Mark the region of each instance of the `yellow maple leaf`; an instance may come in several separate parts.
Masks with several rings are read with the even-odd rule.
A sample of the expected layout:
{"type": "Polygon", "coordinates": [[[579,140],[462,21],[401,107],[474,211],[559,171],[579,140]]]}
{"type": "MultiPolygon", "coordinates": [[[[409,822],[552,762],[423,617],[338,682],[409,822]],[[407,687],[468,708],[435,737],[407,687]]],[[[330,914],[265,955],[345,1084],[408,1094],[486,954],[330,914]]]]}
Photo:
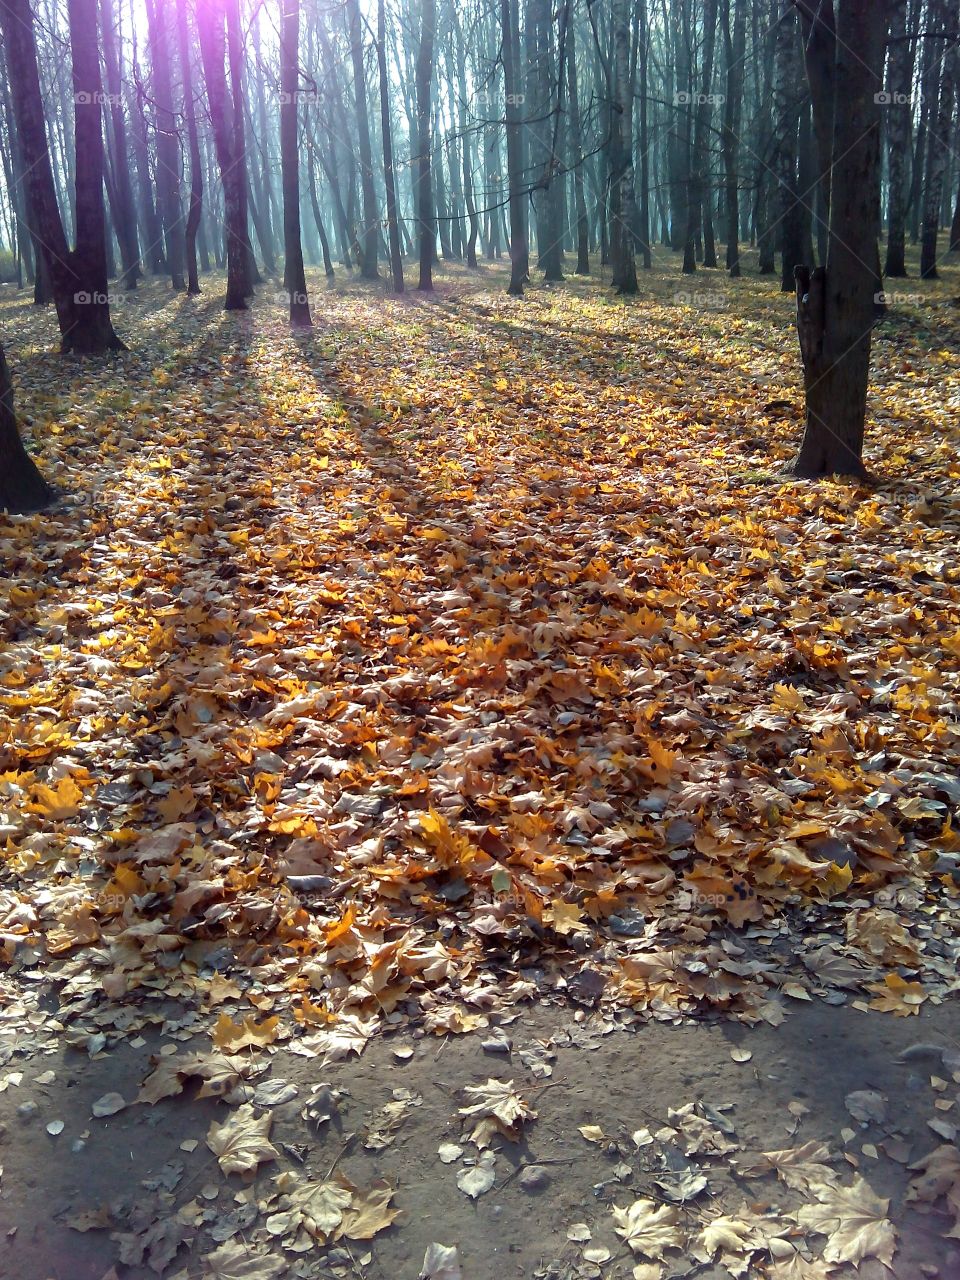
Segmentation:
{"type": "Polygon", "coordinates": [[[78,811],[83,794],[70,777],[63,777],[54,788],[40,782],[33,785],[31,800],[27,807],[30,812],[36,813],[52,820],[63,820],[74,816],[78,811]]]}
{"type": "Polygon", "coordinates": [[[888,973],[882,983],[867,984],[866,989],[876,993],[875,999],[869,1002],[869,1008],[885,1012],[891,1012],[896,1016],[903,1017],[918,1014],[920,1005],[927,999],[927,994],[920,982],[910,982],[903,979],[896,973],[888,973]]]}

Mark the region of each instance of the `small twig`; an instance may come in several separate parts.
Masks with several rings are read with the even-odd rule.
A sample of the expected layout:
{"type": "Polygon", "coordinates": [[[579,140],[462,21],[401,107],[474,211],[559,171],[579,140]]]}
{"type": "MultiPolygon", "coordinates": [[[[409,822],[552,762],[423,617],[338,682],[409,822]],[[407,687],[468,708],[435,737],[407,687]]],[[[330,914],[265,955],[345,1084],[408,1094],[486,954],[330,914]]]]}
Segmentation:
{"type": "Polygon", "coordinates": [[[348,1135],[340,1150],[329,1169],[326,1176],[328,1180],[336,1168],[340,1160],[354,1141],[357,1135],[354,1133],[348,1135]]]}

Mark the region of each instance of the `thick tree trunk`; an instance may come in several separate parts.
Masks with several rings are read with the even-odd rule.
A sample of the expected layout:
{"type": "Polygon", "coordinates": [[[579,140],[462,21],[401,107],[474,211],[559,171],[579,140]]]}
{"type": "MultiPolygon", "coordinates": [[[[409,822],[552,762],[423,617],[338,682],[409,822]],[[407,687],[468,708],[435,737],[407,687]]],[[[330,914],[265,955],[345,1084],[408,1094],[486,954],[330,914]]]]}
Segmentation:
{"type": "Polygon", "coordinates": [[[0,343],[0,510],[17,513],[23,513],[41,509],[52,501],[53,494],[24,448],[18,431],[14,409],[13,389],[2,345],[0,343]]]}
{"type": "Polygon", "coordinates": [[[881,86],[890,0],[838,0],[835,26],[832,0],[797,0],[805,25],[818,38],[804,41],[817,135],[825,134],[823,112],[833,115],[829,240],[826,266],[813,271],[801,266],[796,272],[797,324],[804,369],[806,423],[800,451],[792,470],[799,477],[814,477],[834,473],[863,475],[862,459],[876,280],[875,256],[879,224],[879,159],[880,121],[877,97],[881,86]],[[844,110],[833,112],[833,99],[842,86],[844,110]]]}
{"type": "Polygon", "coordinates": [[[289,296],[289,316],[291,327],[310,327],[311,321],[305,278],[301,237],[298,142],[299,62],[299,0],[281,0],[280,59],[280,135],[283,211],[284,249],[285,260],[284,277],[289,296]]]}

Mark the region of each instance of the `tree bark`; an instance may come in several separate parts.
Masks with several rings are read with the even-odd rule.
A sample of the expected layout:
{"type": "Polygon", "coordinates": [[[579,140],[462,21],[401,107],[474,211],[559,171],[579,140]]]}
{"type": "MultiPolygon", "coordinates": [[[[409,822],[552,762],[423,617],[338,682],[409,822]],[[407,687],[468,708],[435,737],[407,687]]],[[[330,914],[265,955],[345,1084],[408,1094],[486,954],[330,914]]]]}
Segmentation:
{"type": "Polygon", "coordinates": [[[403,269],[397,213],[397,200],[393,150],[392,127],[390,115],[389,86],[386,58],[385,7],[384,0],[378,0],[377,15],[377,49],[383,157],[391,271],[394,291],[401,294],[404,290],[403,269]]]}
{"type": "Polygon", "coordinates": [[[632,121],[633,113],[633,98],[630,72],[629,35],[627,0],[613,0],[611,13],[613,29],[613,87],[610,188],[612,199],[611,222],[611,258],[613,283],[618,293],[624,295],[636,295],[638,288],[632,229],[636,224],[632,121]]]}
{"type": "Polygon", "coordinates": [[[177,25],[183,94],[184,111],[187,127],[191,182],[188,213],[185,231],[185,251],[188,277],[187,292],[191,295],[197,295],[201,292],[198,279],[197,260],[197,237],[201,224],[203,208],[203,167],[200,150],[193,85],[192,50],[189,35],[186,0],[176,0],[177,25]]]}
{"type": "Polygon", "coordinates": [[[432,270],[436,255],[436,219],[434,213],[431,168],[432,147],[431,130],[432,107],[431,102],[431,91],[436,23],[436,0],[423,0],[421,11],[421,29],[415,72],[417,123],[417,212],[419,224],[419,291],[433,291],[432,270]]]}
{"type": "Polygon", "coordinates": [[[521,116],[522,97],[519,86],[519,22],[517,0],[501,0],[501,33],[505,99],[505,123],[507,156],[511,275],[507,291],[511,295],[522,296],[525,282],[529,274],[529,254],[522,186],[523,182],[523,147],[521,116]]]}
{"type": "Polygon", "coordinates": [[[366,279],[378,279],[377,246],[378,219],[369,124],[359,0],[346,0],[346,6],[353,73],[361,185],[363,226],[361,238],[361,276],[366,279]]]}
{"type": "Polygon", "coordinates": [[[835,17],[833,0],[796,0],[804,21],[818,38],[804,41],[817,135],[825,134],[824,112],[832,115],[830,216],[827,264],[811,272],[807,266],[796,269],[797,325],[804,370],[806,421],[800,451],[791,471],[800,478],[836,473],[864,475],[862,459],[876,280],[876,246],[879,229],[879,188],[880,118],[877,98],[881,85],[891,0],[838,0],[835,17]],[[833,103],[842,86],[844,108],[834,112],[833,103]]]}
{"type": "Polygon", "coordinates": [[[922,279],[938,279],[937,248],[944,180],[949,151],[952,122],[956,44],[949,38],[948,25],[951,20],[947,0],[931,0],[930,20],[943,35],[943,41],[936,41],[938,50],[942,49],[942,55],[938,60],[939,73],[934,78],[935,92],[931,100],[924,169],[920,275],[922,279]]]}
{"type": "Polygon", "coordinates": [[[14,409],[13,389],[2,344],[0,344],[0,509],[15,513],[24,513],[42,509],[52,501],[53,494],[25,449],[19,434],[14,409]]]}
{"type": "Polygon", "coordinates": [[[912,83],[914,67],[913,42],[906,38],[907,14],[907,0],[894,0],[891,27],[892,38],[889,57],[887,101],[884,106],[887,136],[888,176],[888,231],[885,274],[890,277],[905,277],[907,273],[905,257],[906,223],[906,164],[911,128],[912,83]]]}
{"type": "Polygon", "coordinates": [[[103,186],[104,169],[101,109],[102,93],[97,39],[96,0],[69,0],[68,7],[75,109],[75,150],[84,159],[75,175],[76,245],[70,252],[59,210],[45,127],[32,13],[27,0],[0,0],[0,28],[4,37],[16,123],[23,153],[29,205],[35,224],[34,230],[50,275],[61,338],[61,351],[87,355],[125,349],[112,328],[108,291],[103,186]]]}
{"type": "Polygon", "coordinates": [[[112,0],[100,0],[100,10],[104,65],[107,85],[113,145],[113,176],[115,192],[114,224],[120,249],[123,272],[122,284],[125,289],[135,289],[141,273],[136,216],[127,150],[127,137],[122,105],[122,86],[114,26],[115,18],[112,0]]]}
{"type": "Polygon", "coordinates": [[[285,257],[284,276],[289,295],[289,321],[293,327],[311,327],[311,321],[304,269],[301,235],[298,140],[299,60],[299,0],[281,0],[280,62],[280,137],[283,210],[284,252],[285,257]]]}
{"type": "Polygon", "coordinates": [[[185,287],[183,274],[184,248],[180,191],[180,149],[173,104],[170,65],[168,21],[170,14],[169,6],[156,0],[147,0],[146,5],[153,76],[156,134],[155,156],[158,205],[163,226],[167,264],[174,291],[183,291],[185,287]]]}
{"type": "Polygon", "coordinates": [[[204,67],[212,128],[223,190],[227,255],[227,284],[224,310],[245,310],[251,290],[249,267],[245,191],[241,169],[243,156],[237,154],[233,101],[228,97],[225,68],[226,34],[226,0],[205,0],[197,9],[198,33],[204,67]]]}

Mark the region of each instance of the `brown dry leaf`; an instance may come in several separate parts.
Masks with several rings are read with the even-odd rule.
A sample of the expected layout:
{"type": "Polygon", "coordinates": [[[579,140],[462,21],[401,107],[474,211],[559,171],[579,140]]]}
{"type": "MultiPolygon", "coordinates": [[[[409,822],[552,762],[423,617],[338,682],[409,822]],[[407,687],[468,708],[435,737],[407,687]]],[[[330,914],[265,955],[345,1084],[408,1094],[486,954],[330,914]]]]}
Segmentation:
{"type": "Polygon", "coordinates": [[[849,1188],[836,1184],[812,1184],[811,1189],[819,1203],[802,1206],[797,1213],[797,1220],[800,1225],[828,1237],[823,1256],[827,1262],[858,1264],[866,1258],[875,1257],[890,1269],[896,1246],[897,1231],[887,1217],[890,1201],[877,1196],[863,1178],[856,1176],[849,1188]]]}
{"type": "Polygon", "coordinates": [[[917,1171],[909,1185],[906,1198],[908,1202],[924,1205],[933,1205],[943,1196],[948,1211],[953,1215],[954,1221],[945,1235],[952,1239],[960,1239],[960,1152],[954,1144],[942,1144],[925,1156],[909,1165],[909,1169],[917,1171]]]}
{"type": "Polygon", "coordinates": [[[288,1261],[283,1255],[261,1253],[243,1239],[227,1241],[214,1251],[204,1257],[204,1280],[279,1280],[288,1272],[288,1261]]]}
{"type": "Polygon", "coordinates": [[[524,1123],[537,1119],[537,1114],[514,1088],[513,1081],[500,1081],[489,1077],[484,1085],[464,1087],[464,1097],[474,1100],[468,1106],[460,1108],[459,1114],[472,1122],[469,1139],[482,1149],[487,1147],[498,1132],[512,1141],[519,1141],[524,1123]]]}
{"type": "Polygon", "coordinates": [[[625,1208],[614,1207],[612,1211],[617,1232],[625,1241],[632,1252],[655,1261],[661,1260],[668,1250],[681,1247],[684,1239],[680,1226],[680,1210],[670,1205],[659,1205],[650,1199],[638,1199],[625,1208]]]}
{"type": "Polygon", "coordinates": [[[385,1181],[379,1181],[362,1191],[354,1190],[349,1206],[344,1212],[339,1234],[354,1240],[367,1240],[389,1227],[402,1211],[390,1203],[395,1189],[385,1181]]]}
{"type": "Polygon", "coordinates": [[[252,1104],[243,1104],[221,1124],[212,1122],[207,1135],[207,1146],[217,1155],[220,1166],[225,1174],[235,1173],[253,1174],[261,1163],[278,1159],[280,1155],[268,1140],[273,1118],[269,1111],[257,1118],[252,1104]]]}
{"type": "Polygon", "coordinates": [[[249,1063],[243,1059],[213,1053],[154,1058],[155,1068],[143,1081],[136,1102],[154,1104],[163,1099],[180,1094],[189,1078],[199,1078],[205,1081],[197,1097],[218,1097],[231,1092],[249,1071],[249,1063]]]}

